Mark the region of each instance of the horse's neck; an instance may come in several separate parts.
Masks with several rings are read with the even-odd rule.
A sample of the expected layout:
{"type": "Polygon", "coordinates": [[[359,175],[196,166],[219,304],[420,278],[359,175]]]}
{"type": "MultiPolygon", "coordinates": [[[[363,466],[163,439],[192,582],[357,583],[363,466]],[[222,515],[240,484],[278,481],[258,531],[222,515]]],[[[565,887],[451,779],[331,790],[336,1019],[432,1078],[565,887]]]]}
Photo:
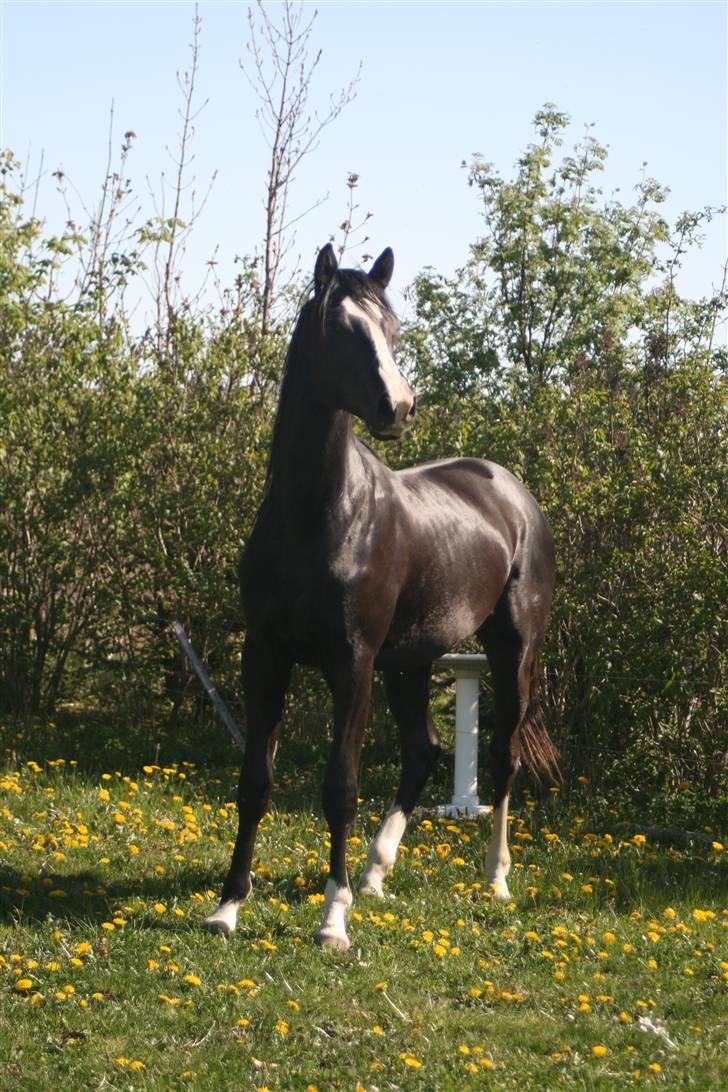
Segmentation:
{"type": "Polygon", "coordinates": [[[329,409],[316,401],[310,391],[300,361],[289,361],[282,387],[272,444],[268,473],[268,498],[285,513],[286,522],[295,523],[299,518],[309,521],[324,513],[330,520],[332,513],[340,511],[343,518],[365,484],[350,415],[344,411],[329,409]]]}

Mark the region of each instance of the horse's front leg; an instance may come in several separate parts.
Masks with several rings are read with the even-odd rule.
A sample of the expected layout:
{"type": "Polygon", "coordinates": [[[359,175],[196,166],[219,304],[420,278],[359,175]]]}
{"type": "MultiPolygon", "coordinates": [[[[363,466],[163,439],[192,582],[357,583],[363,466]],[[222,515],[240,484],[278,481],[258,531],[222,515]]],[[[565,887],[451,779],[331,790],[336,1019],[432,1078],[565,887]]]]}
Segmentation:
{"type": "Polygon", "coordinates": [[[203,924],[207,930],[226,935],[235,929],[239,905],[251,894],[250,870],[258,825],[269,806],[272,787],[272,765],[278,740],[283,707],[290,674],[290,662],[271,648],[259,645],[248,639],[244,646],[242,671],[247,719],[246,749],[240,773],[237,802],[239,822],[237,836],[229,872],[224,884],[219,905],[203,924]]]}
{"type": "Polygon", "coordinates": [[[441,750],[429,707],[429,684],[431,664],[411,671],[388,671],[384,673],[384,683],[390,709],[399,727],[401,759],[401,778],[395,800],[370,847],[360,889],[362,894],[384,897],[383,881],[395,864],[400,842],[421,792],[436,763],[441,750]]]}
{"type": "Polygon", "coordinates": [[[330,832],[330,869],[325,891],[325,903],[321,924],[315,936],[317,944],[345,951],[350,945],[346,930],[346,923],[353,901],[347,873],[346,856],[347,837],[357,811],[359,762],[368,713],[372,681],[373,661],[371,655],[352,653],[327,666],[325,673],[334,699],[334,737],[323,788],[323,805],[330,832]]]}

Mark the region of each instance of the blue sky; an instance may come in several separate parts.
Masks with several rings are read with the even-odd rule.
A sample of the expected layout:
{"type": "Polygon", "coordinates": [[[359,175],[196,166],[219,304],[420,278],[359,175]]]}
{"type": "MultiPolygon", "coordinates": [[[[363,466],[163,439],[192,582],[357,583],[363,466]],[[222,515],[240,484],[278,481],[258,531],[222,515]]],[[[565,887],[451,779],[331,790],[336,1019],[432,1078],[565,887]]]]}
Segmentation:
{"type": "MultiPolygon", "coordinates": [[[[462,264],[479,229],[478,204],[460,164],[477,150],[507,175],[530,137],[533,114],[548,100],[572,116],[574,140],[588,122],[611,153],[603,180],[606,193],[620,186],[624,198],[640,177],[644,160],[649,174],[671,187],[668,215],[726,201],[726,4],[722,2],[621,2],[368,3],[320,2],[312,41],[324,51],[312,100],[321,104],[363,64],[358,94],[303,166],[292,195],[296,212],[330,194],[298,227],[296,252],[307,270],[316,251],[345,216],[347,171],[359,172],[361,210],[372,211],[370,252],[392,244],[397,256],[396,284],[400,289],[426,264],[448,274],[462,264]]],[[[2,0],[0,142],[34,170],[43,151],[46,176],[40,187],[38,212],[54,224],[64,213],[50,173],[60,166],[89,205],[95,200],[105,168],[110,105],[114,101],[116,145],[128,128],[138,134],[128,166],[146,216],[151,212],[146,179],[157,189],[160,172],[172,168],[167,150],[178,132],[176,71],[188,66],[193,4],[184,2],[42,2],[2,0]]],[[[200,193],[217,170],[212,196],[196,228],[185,262],[186,285],[193,287],[217,244],[223,280],[231,273],[234,254],[251,254],[262,236],[266,151],[255,120],[255,101],[239,67],[247,39],[246,4],[235,2],[203,2],[199,102],[210,99],[196,124],[194,175],[200,193]]],[[[726,256],[725,222],[715,222],[701,254],[691,261],[682,285],[691,295],[711,290],[726,256]]]]}

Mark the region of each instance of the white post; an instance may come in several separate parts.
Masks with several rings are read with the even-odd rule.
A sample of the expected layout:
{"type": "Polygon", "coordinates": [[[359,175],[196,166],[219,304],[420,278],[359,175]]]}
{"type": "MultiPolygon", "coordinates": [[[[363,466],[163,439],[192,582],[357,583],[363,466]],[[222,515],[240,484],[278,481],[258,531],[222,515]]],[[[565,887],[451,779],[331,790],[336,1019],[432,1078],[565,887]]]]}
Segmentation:
{"type": "Polygon", "coordinates": [[[487,656],[480,654],[448,654],[436,662],[454,669],[456,684],[456,706],[454,792],[451,804],[437,809],[438,814],[449,817],[467,816],[474,817],[488,814],[491,808],[480,805],[478,795],[478,710],[480,677],[487,664],[487,656]]]}

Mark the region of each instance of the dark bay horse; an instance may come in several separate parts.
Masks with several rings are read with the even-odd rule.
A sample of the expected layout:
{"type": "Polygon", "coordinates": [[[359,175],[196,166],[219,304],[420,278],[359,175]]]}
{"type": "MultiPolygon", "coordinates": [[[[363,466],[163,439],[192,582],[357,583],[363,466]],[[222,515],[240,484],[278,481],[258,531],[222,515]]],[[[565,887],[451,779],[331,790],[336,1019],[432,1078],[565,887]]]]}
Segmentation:
{"type": "Polygon", "coordinates": [[[553,539],[547,521],[528,491],[502,467],[475,458],[444,460],[393,473],[352,431],[352,414],[362,419],[378,439],[397,439],[415,418],[415,396],[392,358],[398,324],[384,293],[393,272],[393,253],[386,248],[368,273],[339,269],[330,244],[316,258],[313,296],[302,308],[289,346],[272,443],[265,495],[240,565],[242,603],[247,625],[242,665],[248,733],[238,792],[239,830],[220,904],[204,925],[225,935],[235,928],[238,906],[251,892],[250,869],[258,824],[270,804],[273,760],[291,668],[296,662],[318,666],[332,692],[334,712],[333,742],[323,788],[323,808],[331,832],[330,870],[318,943],[347,949],[346,918],[353,902],[346,867],[346,838],[356,814],[359,764],[374,668],[382,670],[389,705],[399,727],[402,769],[396,798],[371,846],[360,889],[381,896],[383,880],[394,864],[400,839],[440,751],[429,708],[429,678],[433,661],[466,637],[477,633],[487,652],[495,689],[496,727],[491,752],[495,797],[494,832],[486,854],[486,873],[496,896],[508,897],[507,811],[509,790],[522,757],[531,767],[551,771],[557,756],[537,712],[537,662],[551,603],[555,570],[553,539]]]}

